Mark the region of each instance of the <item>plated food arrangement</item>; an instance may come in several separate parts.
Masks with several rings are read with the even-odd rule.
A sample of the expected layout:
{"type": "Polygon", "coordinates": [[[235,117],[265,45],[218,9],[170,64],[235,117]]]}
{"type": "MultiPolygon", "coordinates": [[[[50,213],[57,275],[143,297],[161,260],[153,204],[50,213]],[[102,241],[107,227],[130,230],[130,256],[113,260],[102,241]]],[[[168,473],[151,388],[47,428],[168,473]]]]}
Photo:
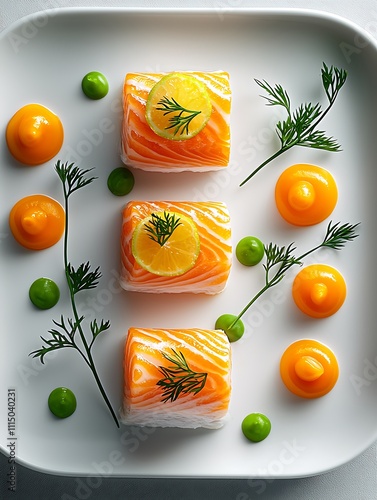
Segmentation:
{"type": "MultiPolygon", "coordinates": [[[[241,318],[261,295],[281,282],[289,269],[301,264],[308,255],[323,247],[338,250],[357,237],[357,225],[329,222],[323,240],[297,257],[293,245],[264,244],[255,235],[243,237],[236,246],[232,245],[231,219],[227,206],[222,200],[194,201],[173,201],[160,201],[127,200],[124,205],[118,243],[121,250],[119,282],[125,293],[132,292],[163,294],[182,293],[214,295],[223,292],[230,278],[233,256],[245,267],[262,265],[266,275],[265,285],[237,315],[227,313],[219,317],[212,330],[197,327],[192,329],[146,328],[136,325],[129,329],[124,349],[122,409],[118,417],[98,377],[91,350],[95,339],[110,326],[109,322],[94,320],[90,325],[91,340],[86,335],[76,306],[76,293],[96,287],[100,276],[99,268],[92,271],[89,261],[74,269],[68,259],[68,197],[95,181],[89,171],[58,160],[56,170],[62,184],[65,206],[46,196],[32,194],[10,207],[9,223],[12,234],[19,244],[31,250],[42,250],[57,243],[64,234],[64,263],[74,319],[65,322],[63,316],[42,347],[30,354],[42,360],[52,351],[66,347],[79,349],[77,339],[82,343],[85,360],[95,377],[102,396],[116,424],[158,427],[206,428],[217,429],[226,424],[232,389],[231,376],[232,363],[231,344],[242,338],[245,330],[241,318]]],[[[163,173],[227,169],[230,153],[231,78],[226,71],[209,72],[190,71],[166,73],[128,73],[124,80],[122,100],[121,158],[126,166],[114,170],[108,180],[108,187],[115,196],[129,195],[134,185],[132,168],[163,173]]],[[[280,216],[289,224],[300,227],[318,224],[329,218],[337,203],[338,189],[331,173],[317,165],[295,164],[286,169],[276,181],[275,202],[280,216]]],[[[325,396],[336,385],[339,369],[336,357],[330,348],[313,339],[303,339],[287,347],[282,354],[280,368],[281,378],[287,389],[299,397],[311,399],[325,396]]],[[[9,121],[6,134],[9,151],[20,163],[33,166],[47,162],[58,155],[64,139],[63,125],[56,115],[40,104],[30,104],[17,111],[9,121]]],[[[346,300],[346,282],[338,270],[320,263],[305,267],[297,274],[292,286],[292,299],[302,313],[317,319],[334,315],[346,300]]],[[[256,82],[267,92],[268,103],[283,106],[289,114],[287,121],[278,123],[277,132],[282,145],[279,155],[304,140],[306,146],[329,151],[339,151],[339,144],[314,129],[322,112],[320,106],[301,105],[292,120],[288,95],[281,86],[272,87],[265,82],[256,82]]],[[[250,412],[239,426],[246,438],[255,443],[265,439],[273,427],[268,417],[250,407],[250,412]]],[[[49,279],[42,278],[30,287],[30,299],[40,310],[52,307],[59,301],[59,291],[49,279]]],[[[74,414],[77,400],[68,388],[57,388],[49,400],[49,406],[54,415],[64,418],[74,414]]],[[[322,79],[330,109],[346,79],[345,71],[323,64],[322,79]]],[[[106,98],[109,84],[105,76],[96,71],[86,74],[81,83],[82,90],[89,99],[96,100],[106,98]]],[[[244,184],[273,159],[269,158],[245,180],[244,184]]]]}

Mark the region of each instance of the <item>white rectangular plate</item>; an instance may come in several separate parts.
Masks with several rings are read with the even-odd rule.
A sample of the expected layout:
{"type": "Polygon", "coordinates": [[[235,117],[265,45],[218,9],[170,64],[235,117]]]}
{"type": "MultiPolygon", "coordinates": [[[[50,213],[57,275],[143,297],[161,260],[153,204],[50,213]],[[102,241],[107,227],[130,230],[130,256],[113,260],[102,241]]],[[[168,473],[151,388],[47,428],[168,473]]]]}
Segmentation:
{"type": "Polygon", "coordinates": [[[0,190],[0,274],[2,310],[0,344],[0,426],[1,450],[9,453],[7,390],[16,389],[16,454],[19,462],[36,469],[59,474],[84,475],[200,477],[299,477],[327,471],[355,457],[377,438],[377,355],[375,291],[377,279],[375,260],[377,199],[376,132],[377,45],[350,22],[322,13],[291,10],[168,10],[71,9],[49,11],[23,19],[0,36],[1,75],[0,84],[1,134],[0,190]],[[116,428],[89,371],[76,353],[67,349],[47,357],[45,365],[29,357],[61,314],[70,315],[63,270],[62,242],[43,252],[27,252],[14,241],[8,226],[8,211],[20,197],[39,192],[62,201],[61,186],[53,167],[57,159],[76,162],[81,168],[95,168],[96,181],[71,199],[70,259],[76,265],[88,260],[104,274],[98,288],[78,296],[79,309],[89,322],[95,317],[111,320],[112,328],[95,342],[94,355],[103,383],[115,408],[120,408],[122,389],[122,350],[128,326],[179,328],[193,327],[212,328],[217,317],[224,312],[237,313],[264,283],[263,267],[245,268],[235,261],[226,291],[216,297],[151,295],[121,292],[118,285],[120,213],[128,199],[217,200],[227,202],[232,216],[233,244],[247,234],[282,245],[295,241],[298,255],[322,241],[328,221],[305,229],[285,224],[274,206],[274,186],[280,172],[295,162],[318,164],[332,172],[338,184],[339,201],[331,217],[333,221],[360,223],[360,237],[340,252],[320,252],[305,262],[325,262],[338,268],[347,280],[348,294],[343,308],[331,318],[317,321],[302,317],[292,304],[290,288],[296,269],[279,286],[262,297],[244,318],[247,330],[242,340],[233,345],[233,388],[229,422],[219,431],[200,430],[116,428]],[[135,171],[136,186],[128,198],[117,198],[107,190],[106,181],[111,169],[120,166],[119,151],[122,81],[128,71],[216,70],[220,69],[230,72],[233,95],[231,125],[232,137],[231,164],[227,170],[212,173],[152,174],[135,171]],[[326,103],[320,76],[322,62],[347,69],[349,77],[322,128],[341,142],[343,152],[327,153],[304,148],[292,150],[269,165],[242,188],[237,187],[250,171],[279,147],[273,126],[283,117],[276,108],[266,106],[254,77],[285,86],[295,107],[305,101],[326,103]],[[4,137],[7,122],[16,110],[30,102],[44,104],[60,116],[66,133],[63,147],[56,159],[36,168],[18,165],[8,153],[4,137]],[[288,393],[279,377],[279,359],[288,344],[300,338],[313,338],[330,346],[339,358],[340,377],[331,394],[316,400],[302,400],[288,393]],[[37,312],[28,301],[28,287],[40,275],[55,279],[63,293],[55,309],[37,312]],[[78,399],[77,411],[71,418],[57,421],[47,409],[47,396],[57,386],[71,387],[78,399]],[[254,445],[241,434],[241,421],[248,413],[264,412],[272,422],[272,432],[266,440],[254,445]],[[80,86],[82,77],[90,70],[102,71],[110,82],[110,92],[103,100],[93,102],[83,96],[80,86]]]}

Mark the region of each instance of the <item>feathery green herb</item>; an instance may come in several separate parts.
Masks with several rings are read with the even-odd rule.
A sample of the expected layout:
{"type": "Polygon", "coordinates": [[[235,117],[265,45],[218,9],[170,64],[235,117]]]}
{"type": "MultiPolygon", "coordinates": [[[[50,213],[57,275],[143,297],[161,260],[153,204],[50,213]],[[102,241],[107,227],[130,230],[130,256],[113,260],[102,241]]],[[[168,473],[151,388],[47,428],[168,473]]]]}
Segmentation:
{"type": "Polygon", "coordinates": [[[189,110],[183,107],[173,98],[169,99],[168,97],[164,96],[157,104],[161,106],[155,109],[164,112],[163,115],[167,115],[171,113],[177,113],[169,118],[170,125],[164,129],[167,129],[165,130],[174,128],[174,135],[180,134],[180,135],[189,133],[188,129],[189,125],[193,118],[194,118],[201,113],[201,111],[189,110]]]}
{"type": "Polygon", "coordinates": [[[73,318],[65,318],[61,314],[60,321],[52,320],[57,328],[49,330],[50,338],[41,337],[44,344],[41,348],[29,353],[35,358],[39,358],[43,365],[46,354],[64,348],[75,348],[92,372],[101,394],[118,428],[119,422],[105,391],[97,372],[92,353],[92,347],[95,340],[101,333],[107,331],[110,327],[110,322],[102,320],[99,324],[95,318],[89,325],[91,336],[89,341],[84,333],[83,324],[84,316],[79,316],[75,297],[80,291],[94,289],[98,285],[101,274],[99,266],[93,272],[89,262],[84,263],[76,268],[69,262],[68,253],[69,198],[76,191],[92,183],[96,178],[86,176],[92,170],[82,170],[72,164],[57,162],[55,169],[62,183],[65,203],[65,215],[64,254],[64,268],[69,292],[73,318]]]}
{"type": "Polygon", "coordinates": [[[181,394],[190,393],[196,394],[202,390],[205,385],[208,373],[198,373],[191,370],[182,352],[171,349],[174,354],[170,355],[162,352],[162,356],[173,364],[167,367],[159,366],[159,370],[164,377],[157,382],[157,385],[162,387],[163,393],[163,397],[162,402],[175,401],[181,394]]]}
{"type": "Polygon", "coordinates": [[[145,231],[149,233],[149,238],[156,242],[162,247],[167,241],[173,233],[176,228],[181,225],[180,218],[175,216],[176,214],[164,211],[164,213],[162,217],[154,213],[151,214],[151,219],[149,224],[145,224],[145,231]]]}
{"type": "Polygon", "coordinates": [[[263,266],[265,270],[265,284],[261,289],[242,310],[227,328],[229,331],[254,303],[262,295],[269,289],[281,282],[290,268],[295,265],[301,265],[304,258],[321,248],[331,248],[337,250],[342,249],[346,243],[354,240],[358,235],[356,231],[359,224],[352,225],[348,223],[341,225],[339,223],[333,224],[331,220],[327,227],[326,233],[323,242],[297,257],[295,257],[294,253],[296,249],[292,243],[286,247],[285,246],[279,247],[278,245],[271,243],[265,247],[266,262],[263,266]]]}
{"type": "Polygon", "coordinates": [[[288,94],[279,83],[273,87],[264,80],[262,81],[255,79],[255,81],[268,95],[263,97],[267,100],[267,105],[272,106],[282,106],[286,111],[288,115],[287,119],[283,121],[279,121],[276,126],[276,133],[280,141],[280,149],[261,164],[240,184],[242,186],[247,182],[266,165],[279,156],[294,146],[300,146],[334,152],[340,151],[341,147],[334,138],[326,135],[324,131],[316,129],[318,125],[328,113],[333,105],[341,89],[346,81],[347,75],[346,71],[333,66],[329,67],[324,63],[321,70],[322,84],[329,103],[323,111],[319,103],[314,104],[310,103],[302,104],[294,111],[291,110],[291,102],[288,94]]]}

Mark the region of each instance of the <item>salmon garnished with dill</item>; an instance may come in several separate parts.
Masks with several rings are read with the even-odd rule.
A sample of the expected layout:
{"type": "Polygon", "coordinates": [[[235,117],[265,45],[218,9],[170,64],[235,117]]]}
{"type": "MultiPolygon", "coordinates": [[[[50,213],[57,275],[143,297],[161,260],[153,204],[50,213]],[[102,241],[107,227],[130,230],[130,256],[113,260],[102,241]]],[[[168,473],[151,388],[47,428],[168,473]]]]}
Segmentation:
{"type": "Polygon", "coordinates": [[[220,428],[227,418],[231,392],[231,352],[228,338],[222,330],[186,329],[169,329],[129,328],[124,351],[124,382],[123,405],[121,413],[121,421],[128,425],[135,425],[159,427],[206,428],[220,428]]]}
{"type": "MultiPolygon", "coordinates": [[[[155,293],[179,293],[184,292],[214,294],[221,292],[226,286],[231,267],[232,259],[231,232],[229,211],[223,202],[184,202],[162,201],[132,201],[127,204],[123,211],[123,221],[121,235],[121,274],[120,283],[125,290],[155,293]],[[173,214],[179,223],[180,216],[192,220],[196,227],[199,243],[199,249],[192,267],[182,274],[174,275],[162,275],[151,272],[138,263],[133,252],[133,236],[139,225],[147,218],[152,218],[152,214],[165,214],[173,214]]],[[[156,243],[156,249],[160,248],[156,243]]]]}
{"type": "MultiPolygon", "coordinates": [[[[173,139],[159,136],[151,127],[146,118],[146,108],[149,95],[154,86],[169,73],[128,73],[125,78],[123,89],[123,121],[121,139],[121,156],[124,163],[129,166],[145,170],[165,172],[194,171],[202,171],[220,169],[226,167],[229,163],[230,147],[230,121],[231,93],[228,73],[223,71],[207,72],[194,71],[182,73],[198,80],[199,84],[205,87],[212,109],[209,118],[204,127],[198,134],[183,141],[179,135],[183,129],[176,128],[177,134],[173,139]]],[[[174,106],[178,109],[180,104],[176,99],[164,96],[159,102],[160,115],[167,114],[173,125],[167,129],[174,127],[177,119],[181,112],[173,113],[174,106]]],[[[195,102],[191,103],[190,110],[191,114],[200,113],[201,109],[195,110],[195,102]]],[[[185,95],[191,94],[189,88],[185,95]]]]}

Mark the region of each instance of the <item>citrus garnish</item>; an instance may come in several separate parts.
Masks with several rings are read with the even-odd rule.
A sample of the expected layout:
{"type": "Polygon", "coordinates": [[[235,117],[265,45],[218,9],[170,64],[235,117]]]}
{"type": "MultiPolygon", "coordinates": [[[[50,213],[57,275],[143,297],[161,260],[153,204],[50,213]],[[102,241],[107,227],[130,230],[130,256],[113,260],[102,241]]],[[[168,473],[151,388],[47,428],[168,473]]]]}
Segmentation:
{"type": "Polygon", "coordinates": [[[199,255],[200,245],[198,230],[193,220],[185,215],[166,211],[152,214],[141,221],[135,228],[132,239],[132,253],[137,263],[146,270],[154,274],[162,276],[176,276],[184,274],[194,266],[199,255]]]}
{"type": "Polygon", "coordinates": [[[206,125],[211,115],[212,109],[210,98],[205,85],[196,78],[188,74],[178,73],[170,73],[162,78],[154,85],[149,94],[146,105],[146,119],[149,125],[155,133],[164,138],[175,140],[184,140],[192,138],[200,132],[206,125]]]}

